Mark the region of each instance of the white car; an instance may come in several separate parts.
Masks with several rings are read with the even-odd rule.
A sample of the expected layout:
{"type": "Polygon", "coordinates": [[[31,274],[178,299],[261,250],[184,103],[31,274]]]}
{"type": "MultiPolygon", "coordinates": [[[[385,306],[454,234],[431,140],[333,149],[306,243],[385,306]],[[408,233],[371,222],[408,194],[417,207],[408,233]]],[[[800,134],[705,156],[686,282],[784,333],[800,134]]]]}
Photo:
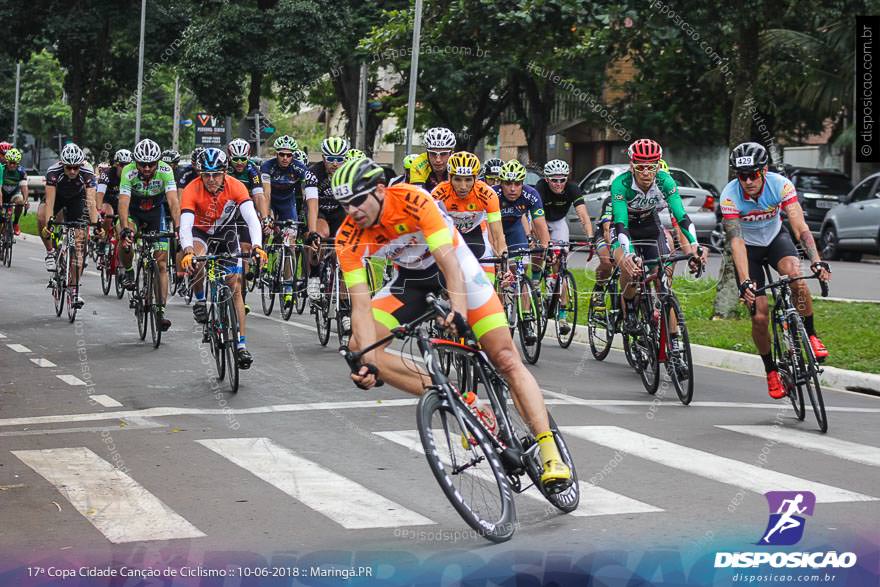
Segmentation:
{"type": "MultiPolygon", "coordinates": [[[[679,168],[670,168],[670,173],[678,186],[680,195],[686,212],[696,227],[698,239],[707,242],[712,242],[717,223],[715,211],[716,201],[709,191],[699,186],[690,174],[679,168]]],[[[601,209],[603,200],[610,195],[610,184],[620,175],[629,170],[629,164],[611,164],[598,167],[584,177],[579,184],[590,216],[594,221],[601,209]]],[[[567,217],[572,238],[585,238],[581,225],[573,208],[567,217]]],[[[666,227],[671,226],[668,210],[664,209],[660,211],[661,220],[666,227]]]]}

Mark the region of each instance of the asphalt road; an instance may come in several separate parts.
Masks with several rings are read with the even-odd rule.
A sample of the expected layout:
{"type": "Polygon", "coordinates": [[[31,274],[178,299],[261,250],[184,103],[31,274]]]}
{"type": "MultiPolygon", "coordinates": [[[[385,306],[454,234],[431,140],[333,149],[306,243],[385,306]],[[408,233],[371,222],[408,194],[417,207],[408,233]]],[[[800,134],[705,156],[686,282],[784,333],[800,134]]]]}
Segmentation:
{"type": "MultiPolygon", "coordinates": [[[[496,547],[471,533],[441,492],[418,448],[413,398],[387,387],[367,392],[354,388],[335,349],[319,347],[310,315],[296,316],[289,322],[255,311],[248,320],[248,345],[256,359],[235,396],[214,379],[214,366],[188,308],[179,297],[168,304],[172,327],[157,350],[137,340],[135,318],[124,302],[101,295],[97,275],[88,273],[83,292],[86,303],[75,325],[55,316],[38,247],[32,242],[18,242],[13,268],[0,270],[0,552],[21,561],[37,561],[46,556],[103,557],[117,561],[209,560],[219,552],[228,560],[255,560],[287,552],[308,552],[317,560],[334,561],[379,551],[386,556],[478,556],[484,560],[509,551],[586,553],[618,548],[715,549],[754,544],[767,524],[768,505],[762,493],[772,490],[812,490],[818,503],[802,545],[831,543],[841,550],[847,537],[860,536],[876,551],[880,454],[876,432],[880,398],[827,389],[830,431],[819,436],[812,413],[798,423],[788,405],[768,399],[762,379],[723,370],[696,368],[695,401],[682,407],[666,383],[653,399],[616,350],[601,364],[580,344],[564,351],[549,341],[533,371],[574,455],[583,493],[576,515],[560,515],[532,488],[516,498],[519,526],[512,541],[496,547]]],[[[876,277],[880,267],[859,264],[876,277]]]]}

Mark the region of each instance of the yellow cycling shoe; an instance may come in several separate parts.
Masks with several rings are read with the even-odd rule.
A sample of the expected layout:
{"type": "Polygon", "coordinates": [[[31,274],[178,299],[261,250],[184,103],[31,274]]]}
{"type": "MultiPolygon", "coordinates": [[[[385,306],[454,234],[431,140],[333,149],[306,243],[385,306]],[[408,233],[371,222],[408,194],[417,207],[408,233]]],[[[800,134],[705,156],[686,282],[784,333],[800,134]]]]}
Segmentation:
{"type": "Polygon", "coordinates": [[[571,486],[573,481],[570,468],[563,462],[557,459],[553,459],[544,463],[544,470],[540,479],[542,485],[547,492],[552,493],[559,493],[571,486]]]}

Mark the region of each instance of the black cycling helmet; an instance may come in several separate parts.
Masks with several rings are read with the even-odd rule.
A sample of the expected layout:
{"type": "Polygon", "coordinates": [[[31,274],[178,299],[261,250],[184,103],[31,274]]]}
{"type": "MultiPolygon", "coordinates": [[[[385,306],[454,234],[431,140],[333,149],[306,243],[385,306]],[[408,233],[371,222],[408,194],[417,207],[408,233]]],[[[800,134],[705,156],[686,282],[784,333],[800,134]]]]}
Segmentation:
{"type": "Polygon", "coordinates": [[[769,158],[768,152],[761,143],[751,142],[746,142],[738,145],[730,152],[729,165],[737,172],[748,172],[761,170],[768,164],[769,158]]]}
{"type": "Polygon", "coordinates": [[[167,149],[162,152],[161,160],[170,165],[173,165],[179,163],[181,156],[177,150],[171,149],[167,149]]]}
{"type": "Polygon", "coordinates": [[[192,152],[191,157],[191,163],[194,169],[198,171],[198,164],[199,158],[201,154],[205,149],[197,145],[192,152]]]}

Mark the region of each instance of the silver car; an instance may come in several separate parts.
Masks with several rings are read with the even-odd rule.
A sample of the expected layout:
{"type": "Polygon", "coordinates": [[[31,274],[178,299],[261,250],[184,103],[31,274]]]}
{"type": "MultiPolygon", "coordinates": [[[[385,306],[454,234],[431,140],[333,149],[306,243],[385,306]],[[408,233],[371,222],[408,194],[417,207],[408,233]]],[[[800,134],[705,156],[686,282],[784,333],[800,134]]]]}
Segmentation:
{"type": "Polygon", "coordinates": [[[864,253],[873,254],[880,254],[880,173],[876,173],[863,180],[844,197],[840,203],[830,209],[822,221],[821,233],[822,258],[832,260],[841,259],[849,261],[859,261],[864,253]]]}
{"type": "MultiPolygon", "coordinates": [[[[683,204],[688,215],[696,226],[698,239],[709,242],[716,227],[715,202],[710,192],[702,188],[684,169],[670,168],[670,173],[678,185],[683,204]]],[[[602,202],[609,196],[611,183],[620,175],[629,170],[629,164],[612,164],[601,166],[590,172],[579,184],[591,219],[595,220],[601,209],[602,202]]],[[[576,214],[572,208],[567,215],[571,236],[575,238],[586,238],[576,214]]],[[[663,209],[660,214],[661,220],[666,227],[671,227],[668,210],[663,209]]]]}

